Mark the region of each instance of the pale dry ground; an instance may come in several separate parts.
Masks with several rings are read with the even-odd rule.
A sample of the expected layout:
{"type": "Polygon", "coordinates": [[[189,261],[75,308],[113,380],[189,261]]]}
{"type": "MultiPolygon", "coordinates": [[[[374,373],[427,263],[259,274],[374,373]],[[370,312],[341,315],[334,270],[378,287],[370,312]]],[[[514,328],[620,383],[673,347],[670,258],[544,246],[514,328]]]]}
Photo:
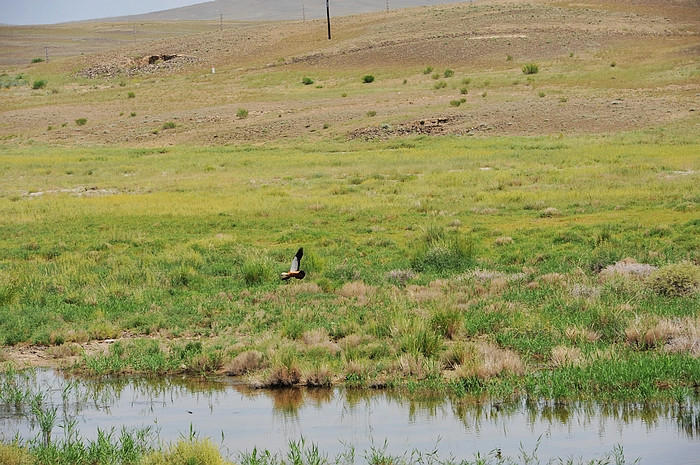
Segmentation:
{"type": "MultiPolygon", "coordinates": [[[[32,32],[35,44],[54,36],[62,38],[67,56],[71,49],[66,37],[79,37],[74,48],[77,57],[21,67],[4,66],[8,74],[23,72],[32,80],[46,76],[47,89],[32,90],[31,85],[1,90],[0,139],[19,142],[27,140],[64,144],[150,146],[280,141],[286,138],[352,138],[373,139],[415,134],[548,135],[606,133],[673,125],[687,131],[697,131],[700,106],[700,6],[697,0],[616,2],[611,0],[584,2],[552,1],[490,0],[335,18],[333,40],[327,40],[324,21],[286,22],[263,24],[229,24],[220,32],[213,23],[142,24],[144,40],[133,41],[129,24],[91,24],[49,27],[32,32]],[[175,59],[149,66],[139,66],[141,58],[153,55],[181,55],[175,59]],[[434,79],[422,72],[429,65],[437,74],[450,67],[455,77],[434,79]],[[523,63],[538,63],[541,71],[530,79],[520,71],[523,63]],[[366,73],[377,77],[373,84],[360,83],[366,73]],[[303,87],[301,77],[308,75],[317,82],[303,87]],[[241,107],[250,112],[244,120],[236,115],[241,107]],[[173,121],[176,128],[162,131],[163,123],[173,121]],[[449,103],[461,98],[467,100],[457,108],[449,103]],[[433,88],[440,79],[447,83],[444,89],[433,88]],[[86,126],[76,126],[77,118],[87,118],[86,126]],[[464,77],[472,79],[468,85],[461,84],[464,77]]],[[[1,27],[3,46],[24,29],[1,27]]],[[[24,50],[14,48],[11,56],[31,61],[24,50]]]]}

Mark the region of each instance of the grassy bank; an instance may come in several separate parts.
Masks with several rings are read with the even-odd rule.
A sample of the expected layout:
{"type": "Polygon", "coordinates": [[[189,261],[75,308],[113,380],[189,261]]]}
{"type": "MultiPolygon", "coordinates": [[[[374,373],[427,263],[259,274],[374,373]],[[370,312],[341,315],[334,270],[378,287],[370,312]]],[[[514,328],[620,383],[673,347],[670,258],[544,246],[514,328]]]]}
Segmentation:
{"type": "Polygon", "coordinates": [[[226,373],[248,376],[251,382],[264,386],[345,382],[365,386],[404,386],[415,382],[448,385],[460,391],[523,391],[553,397],[583,394],[638,398],[681,395],[700,384],[698,297],[698,140],[679,132],[656,130],[611,136],[580,137],[414,138],[380,142],[328,142],[312,145],[251,147],[73,148],[5,143],[1,151],[0,220],[4,233],[0,241],[0,338],[7,351],[24,344],[47,345],[53,357],[78,356],[77,368],[96,373],[226,373]],[[299,246],[304,246],[305,280],[281,284],[278,278],[299,246]],[[105,353],[83,353],[82,343],[111,338],[120,339],[105,353]]]}
{"type": "MultiPolygon", "coordinates": [[[[514,457],[502,456],[500,451],[477,452],[473,459],[440,459],[435,451],[414,450],[397,456],[386,452],[386,444],[363,451],[357,451],[350,445],[345,452],[334,457],[322,451],[313,444],[306,444],[304,440],[290,442],[286,450],[279,452],[255,449],[251,452],[238,452],[235,463],[224,457],[210,440],[196,437],[184,438],[174,443],[158,448],[144,447],[136,442],[138,433],[123,432],[119,438],[107,433],[95,442],[68,441],[52,446],[40,446],[36,445],[22,446],[16,443],[0,443],[0,460],[6,465],[28,465],[49,463],[59,465],[145,464],[150,465],[182,464],[217,465],[226,465],[237,463],[244,465],[284,465],[299,464],[320,465],[365,463],[369,465],[393,464],[402,465],[477,465],[503,464],[507,465],[551,463],[555,459],[544,461],[538,457],[537,451],[523,451],[514,457]]],[[[559,457],[560,463],[596,465],[628,463],[620,446],[598,459],[586,460],[581,458],[559,457]]]]}

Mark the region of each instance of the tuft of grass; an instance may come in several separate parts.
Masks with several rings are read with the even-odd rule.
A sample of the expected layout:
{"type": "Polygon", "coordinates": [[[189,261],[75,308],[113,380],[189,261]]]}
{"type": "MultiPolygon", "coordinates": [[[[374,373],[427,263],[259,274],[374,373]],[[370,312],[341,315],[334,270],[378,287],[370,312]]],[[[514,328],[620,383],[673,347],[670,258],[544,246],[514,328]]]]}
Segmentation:
{"type": "Polygon", "coordinates": [[[85,125],[87,123],[87,119],[85,118],[79,118],[75,120],[76,125],[81,126],[85,125]]]}
{"type": "Polygon", "coordinates": [[[239,108],[237,111],[237,117],[240,119],[244,119],[248,117],[249,113],[250,112],[246,109],[244,108],[239,108]]]}
{"type": "Polygon", "coordinates": [[[310,85],[314,84],[314,80],[311,78],[307,77],[303,77],[302,79],[302,83],[305,85],[310,85]]]}
{"type": "Polygon", "coordinates": [[[232,463],[224,459],[218,449],[209,438],[202,439],[194,438],[184,438],[173,444],[169,445],[166,450],[154,452],[145,456],[140,463],[144,465],[232,465],[232,463]]]}
{"type": "Polygon", "coordinates": [[[442,228],[431,227],[426,231],[422,243],[417,249],[412,259],[412,268],[418,271],[431,271],[439,273],[462,271],[472,266],[474,262],[474,254],[472,241],[458,232],[448,232],[442,228]]]}
{"type": "Polygon", "coordinates": [[[362,82],[365,83],[370,83],[374,82],[375,78],[373,75],[365,75],[364,77],[363,75],[362,82]]]}
{"type": "Polygon", "coordinates": [[[46,80],[42,79],[38,79],[40,80],[36,80],[33,82],[32,89],[36,90],[43,89],[45,88],[47,84],[46,80]]]}

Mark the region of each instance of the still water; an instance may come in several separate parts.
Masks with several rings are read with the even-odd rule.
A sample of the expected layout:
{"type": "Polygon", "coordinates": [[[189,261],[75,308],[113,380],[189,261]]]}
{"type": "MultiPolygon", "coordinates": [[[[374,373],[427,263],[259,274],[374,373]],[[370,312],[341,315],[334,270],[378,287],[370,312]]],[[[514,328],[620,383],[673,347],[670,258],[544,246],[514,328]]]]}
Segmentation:
{"type": "MultiPolygon", "coordinates": [[[[524,451],[545,463],[551,458],[597,459],[621,445],[628,464],[640,457],[640,464],[700,464],[700,404],[698,400],[667,404],[605,404],[584,402],[561,405],[545,402],[535,403],[523,401],[505,404],[453,402],[445,398],[416,400],[385,391],[361,391],[338,388],[324,389],[255,390],[228,378],[213,382],[187,378],[144,379],[140,378],[87,379],[67,377],[53,370],[39,370],[15,377],[35,392],[43,394],[45,408],[55,408],[56,420],[50,435],[60,441],[71,423],[85,439],[95,440],[98,430],[152,428],[162,442],[173,442],[194,432],[200,437],[210,437],[230,459],[236,459],[239,452],[251,452],[253,448],[284,454],[290,441],[314,444],[332,459],[354,447],[358,463],[365,463],[363,452],[378,450],[390,455],[410,455],[412,451],[427,453],[437,450],[438,457],[473,460],[478,452],[483,456],[498,449],[503,456],[516,458],[524,451]]],[[[6,394],[0,398],[0,439],[10,440],[18,436],[24,439],[39,437],[41,432],[29,406],[11,402],[6,394]]]]}

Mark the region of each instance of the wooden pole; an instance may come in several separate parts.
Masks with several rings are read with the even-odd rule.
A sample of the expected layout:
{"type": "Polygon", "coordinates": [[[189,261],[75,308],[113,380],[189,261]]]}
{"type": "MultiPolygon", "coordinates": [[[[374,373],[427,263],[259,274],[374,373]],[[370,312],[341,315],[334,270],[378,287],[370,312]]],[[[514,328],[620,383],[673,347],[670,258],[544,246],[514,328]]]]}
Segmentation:
{"type": "Polygon", "coordinates": [[[327,19],[328,29],[328,39],[331,40],[331,26],[330,21],[329,4],[329,0],[326,0],[327,19]]]}

